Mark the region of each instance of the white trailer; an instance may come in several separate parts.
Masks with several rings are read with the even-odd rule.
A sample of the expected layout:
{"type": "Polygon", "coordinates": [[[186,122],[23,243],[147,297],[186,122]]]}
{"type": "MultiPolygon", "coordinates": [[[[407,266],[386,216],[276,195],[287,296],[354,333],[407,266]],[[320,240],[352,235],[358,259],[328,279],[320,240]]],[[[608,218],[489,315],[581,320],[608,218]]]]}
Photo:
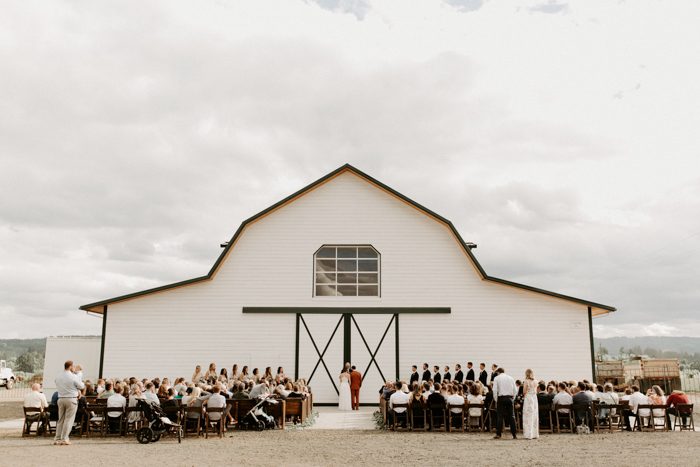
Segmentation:
{"type": "Polygon", "coordinates": [[[45,391],[55,389],[55,379],[63,370],[65,360],[72,360],[75,364],[79,364],[82,368],[84,380],[88,380],[95,381],[98,377],[101,346],[101,336],[55,336],[47,338],[44,368],[43,373],[43,386],[45,391]]]}

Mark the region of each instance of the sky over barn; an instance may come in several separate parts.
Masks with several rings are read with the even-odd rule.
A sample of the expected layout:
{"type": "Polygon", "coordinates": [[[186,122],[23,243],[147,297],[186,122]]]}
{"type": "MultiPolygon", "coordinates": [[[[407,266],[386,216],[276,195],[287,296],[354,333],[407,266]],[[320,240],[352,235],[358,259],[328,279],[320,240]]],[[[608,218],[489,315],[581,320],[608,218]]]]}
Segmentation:
{"type": "Polygon", "coordinates": [[[478,243],[476,255],[488,274],[618,307],[618,313],[594,321],[596,335],[700,335],[700,156],[697,127],[700,120],[700,2],[447,0],[403,1],[283,1],[275,2],[2,2],[0,15],[0,338],[99,333],[102,320],[77,310],[83,304],[205,274],[241,221],[347,162],[451,220],[466,240],[478,243]]]}

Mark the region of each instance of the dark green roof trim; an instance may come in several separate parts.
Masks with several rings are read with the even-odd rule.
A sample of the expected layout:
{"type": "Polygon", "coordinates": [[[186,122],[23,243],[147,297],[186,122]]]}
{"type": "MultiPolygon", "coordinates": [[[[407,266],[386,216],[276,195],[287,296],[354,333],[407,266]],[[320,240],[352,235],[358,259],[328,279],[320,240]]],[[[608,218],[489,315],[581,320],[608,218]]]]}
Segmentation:
{"type": "Polygon", "coordinates": [[[437,314],[435,313],[447,314],[451,313],[451,307],[242,307],[242,313],[273,313],[278,314],[282,313],[295,314],[409,314],[426,313],[437,314]]]}
{"type": "Polygon", "coordinates": [[[490,276],[484,270],[451,221],[432,211],[349,164],[344,165],[324,176],[253,216],[243,221],[221,253],[207,275],[195,278],[108,299],[81,306],[79,309],[96,312],[92,308],[172,288],[190,284],[210,279],[216,271],[237,239],[248,224],[284,205],[288,202],[341,173],[345,171],[350,171],[392,194],[421,211],[442,222],[449,228],[482,277],[486,280],[578,303],[584,305],[602,309],[612,312],[617,311],[614,307],[593,302],[533,287],[490,276]]]}

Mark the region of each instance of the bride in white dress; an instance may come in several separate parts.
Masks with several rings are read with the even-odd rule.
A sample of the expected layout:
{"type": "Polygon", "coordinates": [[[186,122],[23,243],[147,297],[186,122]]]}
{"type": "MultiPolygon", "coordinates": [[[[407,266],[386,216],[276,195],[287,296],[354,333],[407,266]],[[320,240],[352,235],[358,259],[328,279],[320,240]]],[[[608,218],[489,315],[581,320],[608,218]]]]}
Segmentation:
{"type": "Polygon", "coordinates": [[[349,365],[346,364],[339,376],[340,385],[339,390],[339,400],[338,407],[340,411],[352,411],[351,397],[349,365]]]}
{"type": "Polygon", "coordinates": [[[525,375],[525,380],[523,384],[524,399],[523,406],[523,417],[522,421],[523,427],[523,435],[525,439],[534,439],[539,438],[539,414],[537,396],[537,383],[534,378],[534,374],[531,369],[527,369],[525,375]]]}

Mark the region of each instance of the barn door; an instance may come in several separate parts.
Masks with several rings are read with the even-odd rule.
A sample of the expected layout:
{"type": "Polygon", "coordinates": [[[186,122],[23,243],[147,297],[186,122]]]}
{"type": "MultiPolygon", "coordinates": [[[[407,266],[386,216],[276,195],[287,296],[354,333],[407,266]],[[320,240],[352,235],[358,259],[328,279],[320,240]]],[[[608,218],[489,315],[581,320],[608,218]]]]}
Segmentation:
{"type": "Polygon", "coordinates": [[[297,349],[295,367],[295,377],[300,378],[305,378],[314,395],[314,403],[337,403],[338,397],[338,377],[343,367],[343,352],[344,316],[337,314],[297,314],[297,349]]]}
{"type": "Polygon", "coordinates": [[[398,348],[397,344],[398,314],[351,314],[352,328],[351,338],[352,340],[350,361],[362,374],[362,385],[360,393],[360,402],[364,404],[377,404],[377,392],[384,382],[388,380],[393,380],[397,378],[398,367],[397,362],[398,348]]]}

